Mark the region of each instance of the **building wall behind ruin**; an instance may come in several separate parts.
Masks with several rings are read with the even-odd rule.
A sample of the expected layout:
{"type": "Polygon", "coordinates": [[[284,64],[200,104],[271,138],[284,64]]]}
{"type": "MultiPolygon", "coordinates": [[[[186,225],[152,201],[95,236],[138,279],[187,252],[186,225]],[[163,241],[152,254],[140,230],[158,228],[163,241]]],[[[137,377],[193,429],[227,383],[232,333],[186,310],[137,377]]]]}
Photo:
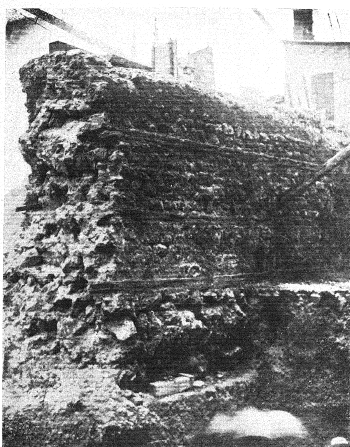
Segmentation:
{"type": "Polygon", "coordinates": [[[177,43],[175,40],[171,40],[164,44],[157,44],[153,46],[152,53],[152,60],[153,70],[158,74],[165,76],[173,76],[177,79],[178,71],[177,43]]]}
{"type": "Polygon", "coordinates": [[[213,62],[213,51],[211,47],[207,47],[188,55],[188,62],[190,67],[193,67],[193,82],[194,86],[199,87],[207,91],[214,91],[215,89],[214,60],[213,62]]]}
{"type": "MultiPolygon", "coordinates": [[[[333,74],[334,100],[334,120],[337,125],[347,125],[350,121],[350,43],[323,42],[285,42],[286,70],[286,98],[290,105],[296,108],[309,109],[317,110],[315,95],[313,91],[313,77],[322,74],[333,74]]],[[[319,92],[320,95],[330,93],[328,92],[319,92]]],[[[323,110],[318,110],[322,114],[323,110]]]]}

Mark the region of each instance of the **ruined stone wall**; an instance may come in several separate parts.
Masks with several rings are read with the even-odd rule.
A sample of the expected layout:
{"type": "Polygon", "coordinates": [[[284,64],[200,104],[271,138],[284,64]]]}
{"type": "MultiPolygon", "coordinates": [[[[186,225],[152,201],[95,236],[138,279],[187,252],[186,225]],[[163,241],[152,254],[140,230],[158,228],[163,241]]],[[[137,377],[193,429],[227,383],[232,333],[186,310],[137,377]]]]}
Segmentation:
{"type": "MultiPolygon", "coordinates": [[[[98,415],[91,424],[99,432],[90,436],[100,441],[76,445],[98,445],[110,425],[117,424],[117,433],[127,428],[131,415],[136,427],[157,425],[158,417],[135,401],[134,395],[119,393],[120,389],[145,390],[150,381],[184,372],[199,374],[222,369],[231,370],[253,358],[256,353],[253,328],[255,320],[248,317],[250,293],[234,287],[242,275],[319,267],[345,265],[349,258],[349,229],[345,224],[349,211],[349,184],[341,169],[331,181],[320,182],[299,200],[280,207],[277,196],[310,176],[331,152],[305,130],[246,110],[234,104],[225,105],[218,98],[206,96],[186,86],[156,79],[146,72],[116,67],[102,59],[75,50],[41,57],[27,64],[20,73],[27,99],[29,130],[21,139],[22,153],[32,170],[25,206],[26,210],[23,231],[16,254],[8,258],[5,274],[4,317],[5,377],[12,381],[15,376],[20,393],[40,392],[28,410],[36,413],[39,404],[43,425],[51,413],[50,402],[40,397],[49,388],[62,387],[60,376],[65,369],[85,370],[78,384],[83,394],[72,404],[56,396],[61,420],[74,413],[74,423],[89,425],[91,413],[80,413],[80,402],[89,409],[89,396],[98,415]],[[108,387],[119,390],[108,405],[99,395],[98,378],[90,378],[89,368],[102,370],[108,387]],[[125,398],[129,401],[118,414],[116,404],[125,398]]],[[[63,432],[50,445],[62,445],[63,432]]],[[[16,426],[16,418],[11,416],[10,427],[16,426]]]]}
{"type": "MultiPolygon", "coordinates": [[[[274,257],[282,243],[285,249],[274,268],[282,268],[287,261],[292,265],[308,261],[315,265],[315,248],[322,250],[322,233],[327,225],[323,219],[333,218],[329,186],[322,183],[300,202],[291,204],[291,209],[276,210],[274,203],[277,195],[299,183],[317,168],[317,164],[332,153],[310,140],[306,133],[234,107],[227,107],[186,87],[154,81],[143,73],[108,69],[103,65],[92,65],[80,56],[76,56],[68,63],[46,61],[22,71],[28,97],[29,111],[32,119],[31,130],[22,142],[24,156],[33,168],[33,178],[30,201],[47,209],[55,209],[62,204],[91,203],[95,217],[98,209],[118,210],[118,217],[129,216],[125,231],[138,225],[143,229],[135,244],[127,244],[128,251],[123,249],[121,267],[125,270],[133,257],[137,244],[143,253],[132,267],[132,278],[142,277],[151,267],[152,275],[179,273],[179,250],[190,247],[180,262],[197,262],[200,269],[207,269],[209,258],[214,269],[226,273],[223,256],[237,256],[238,271],[253,271],[256,266],[256,248],[265,245],[266,257],[274,257]],[[291,228],[282,232],[272,227],[280,227],[282,221],[291,228]],[[181,235],[182,242],[164,240],[181,235]],[[311,246],[313,251],[311,260],[307,252],[311,246]],[[205,261],[201,259],[204,249],[205,261]]],[[[129,275],[114,269],[113,274],[118,280],[129,275]]],[[[100,226],[107,227],[111,224],[106,217],[100,226]]],[[[232,259],[229,268],[232,274],[232,259]]]]}
{"type": "MultiPolygon", "coordinates": [[[[74,368],[65,363],[63,352],[55,368],[47,362],[38,367],[27,361],[28,367],[19,374],[12,370],[11,380],[5,376],[3,399],[4,419],[3,442],[6,447],[18,446],[33,447],[39,444],[61,447],[104,447],[116,445],[133,447],[170,446],[225,446],[234,442],[231,436],[208,436],[204,430],[216,412],[230,412],[248,405],[266,408],[287,410],[301,417],[309,433],[307,439],[298,439],[298,446],[313,447],[324,444],[335,434],[349,437],[349,367],[350,363],[349,292],[345,285],[314,285],[241,287],[233,289],[245,314],[240,316],[246,326],[245,339],[234,338],[233,329],[237,323],[233,312],[229,315],[230,303],[211,293],[204,296],[205,302],[201,305],[197,303],[191,308],[211,332],[211,341],[207,336],[206,341],[217,355],[215,359],[218,370],[204,371],[200,386],[193,386],[181,393],[158,398],[146,392],[119,388],[117,367],[97,364],[84,368],[74,368]],[[248,338],[253,342],[249,348],[255,350],[256,358],[243,369],[231,346],[241,345],[246,350],[248,338]],[[220,340],[218,326],[222,328],[220,340]]],[[[168,302],[154,311],[159,315],[173,316],[173,322],[158,318],[158,326],[153,326],[147,335],[159,340],[162,321],[168,330],[167,339],[174,337],[175,309],[170,312],[168,302]]],[[[194,331],[200,336],[200,331],[188,321],[182,327],[182,337],[189,339],[194,331]]],[[[94,340],[95,348],[102,351],[109,341],[100,333],[94,340]]],[[[295,440],[283,438],[283,445],[295,446],[295,440]]],[[[39,341],[36,337],[28,348],[33,350],[39,341]]],[[[183,360],[179,371],[188,371],[183,360]]],[[[90,342],[85,333],[85,347],[90,342]]],[[[76,332],[73,338],[83,340],[76,332]]],[[[198,371],[190,371],[198,377],[198,371]]]]}
{"type": "MultiPolygon", "coordinates": [[[[111,332],[116,313],[131,319],[133,331],[141,324],[135,316],[135,308],[148,309],[152,297],[165,288],[181,290],[170,301],[188,299],[188,289],[201,290],[210,287],[221,291],[241,274],[332,265],[335,260],[348,261],[349,231],[344,223],[349,209],[348,185],[342,172],[333,182],[320,182],[298,201],[279,208],[276,197],[312,174],[322,160],[330,155],[326,148],[318,147],[304,130],[284,127],[283,123],[246,111],[235,105],[229,107],[188,87],[161,81],[156,82],[143,72],[114,67],[101,59],[74,50],[67,53],[57,53],[32,61],[21,70],[21,77],[27,96],[30,128],[21,140],[23,156],[32,168],[26,203],[27,211],[24,232],[17,255],[6,274],[9,302],[23,308],[23,328],[31,336],[49,332],[58,337],[50,350],[55,350],[67,333],[82,333],[111,319],[111,332]],[[101,304],[97,294],[109,294],[108,303],[101,304]],[[63,312],[62,319],[51,313],[56,310],[63,312]]],[[[73,361],[80,361],[81,355],[70,352],[73,361]]]]}

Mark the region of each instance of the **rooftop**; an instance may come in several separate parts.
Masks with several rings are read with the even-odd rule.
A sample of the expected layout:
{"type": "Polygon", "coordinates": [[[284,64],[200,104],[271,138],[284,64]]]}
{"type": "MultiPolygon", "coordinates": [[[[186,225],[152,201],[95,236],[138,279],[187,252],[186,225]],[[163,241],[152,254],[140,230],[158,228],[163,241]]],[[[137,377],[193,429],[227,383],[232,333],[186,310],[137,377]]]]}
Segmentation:
{"type": "Polygon", "coordinates": [[[284,45],[285,44],[292,45],[341,45],[350,46],[350,42],[340,41],[324,41],[306,40],[299,40],[301,41],[294,40],[288,41],[290,40],[283,40],[284,45]]]}

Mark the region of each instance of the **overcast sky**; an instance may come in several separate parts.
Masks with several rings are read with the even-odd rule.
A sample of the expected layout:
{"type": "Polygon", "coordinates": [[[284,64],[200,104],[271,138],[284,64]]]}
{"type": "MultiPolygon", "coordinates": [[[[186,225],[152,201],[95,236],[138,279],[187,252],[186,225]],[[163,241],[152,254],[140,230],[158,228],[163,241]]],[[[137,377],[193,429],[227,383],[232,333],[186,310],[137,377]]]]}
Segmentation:
{"type": "MultiPolygon", "coordinates": [[[[80,29],[107,43],[123,56],[131,58],[135,55],[138,61],[150,65],[151,61],[151,47],[154,39],[155,17],[157,21],[159,42],[165,42],[172,38],[178,40],[178,52],[180,57],[209,45],[213,47],[214,52],[217,87],[224,91],[237,92],[240,85],[254,86],[270,94],[283,91],[283,52],[277,22],[276,33],[271,33],[254,12],[250,9],[220,8],[174,8],[106,8],[98,10],[94,9],[58,9],[50,8],[50,12],[63,18],[80,29]]],[[[280,10],[278,14],[286,19],[291,10],[280,10]]],[[[284,37],[288,38],[288,32],[284,29],[284,37]]]]}

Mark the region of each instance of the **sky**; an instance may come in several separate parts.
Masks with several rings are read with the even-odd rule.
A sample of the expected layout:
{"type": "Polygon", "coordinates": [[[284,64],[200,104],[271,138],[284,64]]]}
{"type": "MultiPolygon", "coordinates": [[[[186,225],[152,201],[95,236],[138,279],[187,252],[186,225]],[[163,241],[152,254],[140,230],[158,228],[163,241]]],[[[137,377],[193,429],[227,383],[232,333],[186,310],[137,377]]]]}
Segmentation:
{"type": "MultiPolygon", "coordinates": [[[[240,86],[247,85],[258,88],[267,93],[283,92],[283,49],[278,33],[272,34],[251,9],[221,8],[194,8],[175,7],[171,8],[127,8],[87,9],[58,9],[50,8],[50,12],[71,23],[78,28],[109,44],[121,55],[128,58],[136,57],[137,61],[151,65],[151,47],[154,40],[155,17],[157,21],[158,37],[159,42],[166,42],[171,38],[177,40],[179,57],[184,57],[189,53],[208,46],[213,46],[217,88],[234,93],[238,91],[240,86]]],[[[280,11],[279,14],[285,17],[291,14],[291,10],[280,11]]]]}

